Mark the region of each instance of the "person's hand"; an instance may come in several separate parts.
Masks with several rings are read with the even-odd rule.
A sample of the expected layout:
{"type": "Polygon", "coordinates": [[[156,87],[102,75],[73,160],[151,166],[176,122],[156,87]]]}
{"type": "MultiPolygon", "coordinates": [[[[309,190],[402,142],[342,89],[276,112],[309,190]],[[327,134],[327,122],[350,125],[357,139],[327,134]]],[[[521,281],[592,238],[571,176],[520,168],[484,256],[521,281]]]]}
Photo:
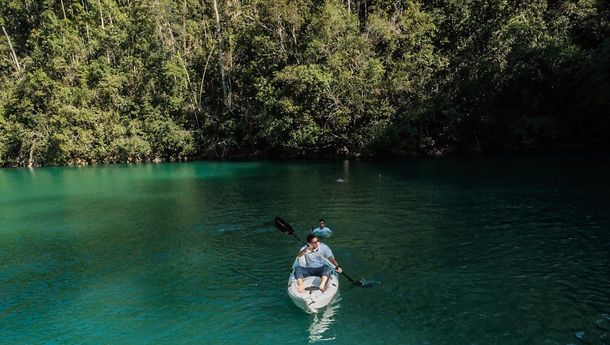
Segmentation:
{"type": "Polygon", "coordinates": [[[342,273],[342,269],[341,266],[337,265],[336,267],[336,271],[339,273],[342,273]]]}

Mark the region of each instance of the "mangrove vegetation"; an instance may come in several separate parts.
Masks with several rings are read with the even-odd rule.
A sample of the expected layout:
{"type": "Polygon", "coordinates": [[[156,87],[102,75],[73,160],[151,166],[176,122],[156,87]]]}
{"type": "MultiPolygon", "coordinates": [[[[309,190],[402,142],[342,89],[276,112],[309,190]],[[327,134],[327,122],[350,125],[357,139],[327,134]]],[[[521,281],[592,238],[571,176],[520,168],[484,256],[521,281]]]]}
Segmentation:
{"type": "Polygon", "coordinates": [[[425,0],[60,0],[2,0],[0,10],[0,166],[29,166],[175,160],[299,156],[358,156],[438,154],[454,151],[548,148],[598,148],[610,143],[610,11],[607,0],[425,0]]]}

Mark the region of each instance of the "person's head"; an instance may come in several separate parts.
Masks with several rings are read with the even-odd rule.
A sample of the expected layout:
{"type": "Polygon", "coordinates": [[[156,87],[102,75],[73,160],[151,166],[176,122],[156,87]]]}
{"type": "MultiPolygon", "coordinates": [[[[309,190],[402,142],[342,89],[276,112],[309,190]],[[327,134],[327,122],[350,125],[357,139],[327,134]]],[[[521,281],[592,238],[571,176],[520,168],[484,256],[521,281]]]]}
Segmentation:
{"type": "Polygon", "coordinates": [[[319,219],[319,226],[320,228],[324,228],[325,227],[325,223],[324,219],[319,219]]]}
{"type": "Polygon", "coordinates": [[[319,241],[316,235],[312,234],[309,234],[307,237],[307,242],[313,246],[315,248],[317,248],[319,245],[319,241]]]}

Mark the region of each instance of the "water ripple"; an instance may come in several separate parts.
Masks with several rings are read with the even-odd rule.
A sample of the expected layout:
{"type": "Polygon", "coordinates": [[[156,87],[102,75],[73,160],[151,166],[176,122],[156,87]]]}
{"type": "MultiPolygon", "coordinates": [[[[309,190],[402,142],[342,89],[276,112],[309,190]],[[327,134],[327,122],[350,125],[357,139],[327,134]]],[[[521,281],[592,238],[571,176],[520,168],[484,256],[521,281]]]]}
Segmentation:
{"type": "Polygon", "coordinates": [[[0,333],[4,343],[210,343],[257,344],[313,342],[383,344],[528,344],[609,343],[610,323],[609,216],[606,205],[610,204],[609,164],[572,157],[581,163],[570,168],[560,159],[421,160],[390,162],[201,163],[88,168],[77,170],[36,170],[36,177],[14,170],[0,171],[1,186],[0,231],[0,333]],[[276,215],[286,218],[302,238],[321,216],[335,232],[325,241],[350,277],[378,283],[368,290],[341,281],[341,300],[316,315],[303,314],[286,296],[286,282],[292,260],[301,244],[293,237],[278,232],[271,223],[276,215]]]}

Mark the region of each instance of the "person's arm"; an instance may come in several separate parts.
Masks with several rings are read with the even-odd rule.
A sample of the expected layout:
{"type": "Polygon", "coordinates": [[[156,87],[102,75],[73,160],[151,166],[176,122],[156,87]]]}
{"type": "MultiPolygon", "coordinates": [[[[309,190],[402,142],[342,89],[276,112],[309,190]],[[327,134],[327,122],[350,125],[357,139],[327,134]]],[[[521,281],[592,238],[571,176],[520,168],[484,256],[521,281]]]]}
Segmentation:
{"type": "Polygon", "coordinates": [[[308,245],[306,246],[297,253],[297,257],[300,257],[306,253],[310,250],[310,245],[308,245]]]}
{"type": "Polygon", "coordinates": [[[332,256],[328,257],[328,259],[335,267],[336,271],[340,273],[342,272],[342,268],[341,267],[338,263],[334,258],[335,257],[332,256]]]}

